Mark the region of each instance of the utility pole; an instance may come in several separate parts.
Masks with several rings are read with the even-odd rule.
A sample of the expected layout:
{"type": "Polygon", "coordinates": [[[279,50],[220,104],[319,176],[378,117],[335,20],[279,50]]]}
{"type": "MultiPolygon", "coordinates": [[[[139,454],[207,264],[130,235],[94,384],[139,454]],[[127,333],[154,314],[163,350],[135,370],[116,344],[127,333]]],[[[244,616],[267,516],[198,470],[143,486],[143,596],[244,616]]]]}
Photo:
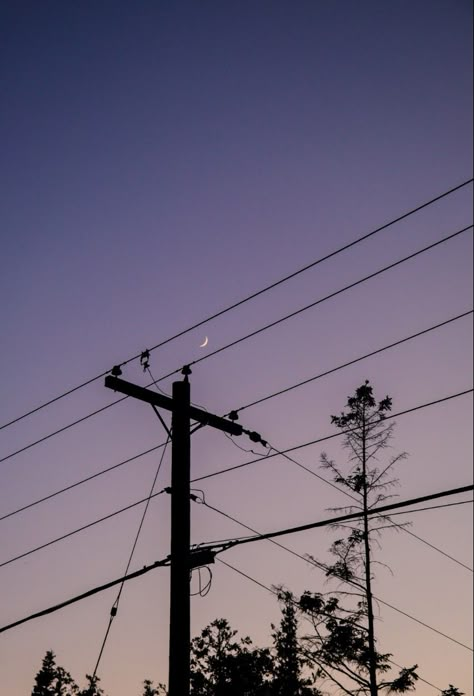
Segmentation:
{"type": "Polygon", "coordinates": [[[154,408],[159,407],[171,411],[172,415],[171,437],[172,443],[171,501],[170,603],[169,658],[169,696],[189,696],[190,688],[190,578],[193,567],[213,562],[213,556],[190,552],[190,426],[191,420],[216,428],[232,435],[240,435],[245,431],[256,442],[257,433],[249,433],[236,423],[192,406],[190,399],[189,367],[183,368],[184,380],[172,383],[172,398],[147,389],[118,378],[117,372],[105,378],[105,387],[151,404],[154,408]]]}
{"type": "Polygon", "coordinates": [[[173,403],[172,420],[171,522],[170,612],[169,647],[169,679],[168,686],[170,696],[188,695],[190,678],[190,579],[191,571],[189,554],[190,546],[190,419],[189,415],[190,399],[190,386],[187,376],[184,381],[173,383],[172,388],[173,403]]]}

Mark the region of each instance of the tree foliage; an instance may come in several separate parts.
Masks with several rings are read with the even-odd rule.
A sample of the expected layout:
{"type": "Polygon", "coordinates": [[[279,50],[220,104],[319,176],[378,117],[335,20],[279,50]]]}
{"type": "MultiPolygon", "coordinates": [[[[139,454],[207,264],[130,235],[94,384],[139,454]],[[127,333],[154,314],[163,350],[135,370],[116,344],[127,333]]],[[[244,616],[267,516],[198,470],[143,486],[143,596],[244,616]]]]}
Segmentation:
{"type": "Polygon", "coordinates": [[[142,696],[166,696],[166,688],[163,684],[159,684],[155,687],[153,686],[153,682],[146,678],[143,683],[143,692],[142,696]]]}
{"type": "Polygon", "coordinates": [[[69,673],[56,664],[56,657],[53,651],[50,650],[46,652],[42,665],[35,678],[35,682],[31,696],[72,696],[78,693],[79,689],[69,673]]]}
{"type": "Polygon", "coordinates": [[[298,632],[297,604],[291,592],[280,590],[279,594],[282,616],[279,627],[272,626],[273,632],[273,676],[271,684],[271,696],[286,696],[291,693],[297,696],[318,696],[319,690],[310,687],[314,680],[303,676],[303,671],[307,663],[301,650],[298,632]]]}
{"type": "Polygon", "coordinates": [[[378,403],[374,397],[372,387],[367,380],[347,401],[346,410],[331,418],[331,422],[345,434],[344,447],[349,451],[349,462],[346,468],[339,466],[324,453],[321,457],[321,466],[332,474],[334,482],[343,488],[355,502],[342,509],[348,512],[361,512],[361,517],[349,525],[334,526],[344,534],[329,547],[333,560],[326,568],[326,576],[340,582],[336,593],[327,595],[307,592],[301,597],[300,608],[313,624],[314,632],[306,641],[305,653],[317,666],[316,676],[348,694],[377,694],[381,689],[401,693],[413,689],[417,680],[416,667],[404,668],[396,675],[391,677],[390,654],[377,651],[374,624],[372,588],[373,576],[372,548],[374,541],[383,529],[394,525],[388,516],[375,516],[369,520],[368,510],[388,499],[387,491],[398,482],[389,475],[395,464],[405,457],[404,453],[392,457],[381,466],[379,462],[392,437],[394,424],[384,422],[392,407],[392,400],[387,396],[378,403]]]}
{"type": "MultiPolygon", "coordinates": [[[[343,511],[361,513],[360,518],[347,525],[333,525],[341,534],[330,546],[332,561],[328,564],[316,563],[325,568],[327,579],[339,583],[332,593],[304,592],[298,601],[288,591],[278,591],[282,614],[279,627],[272,626],[272,649],[255,647],[249,637],[239,638],[226,619],[216,619],[193,640],[191,646],[191,696],[320,696],[337,691],[348,696],[376,696],[382,692],[403,694],[414,689],[417,681],[416,665],[404,667],[394,674],[390,654],[379,651],[375,637],[372,587],[373,579],[373,551],[383,529],[399,527],[386,515],[369,516],[369,510],[391,497],[389,493],[398,481],[392,477],[393,467],[407,455],[401,453],[381,462],[392,437],[394,425],[385,421],[393,403],[388,395],[377,403],[368,380],[347,401],[345,410],[330,421],[345,434],[344,446],[349,452],[348,466],[339,466],[323,452],[321,466],[332,474],[334,482],[345,490],[353,501],[343,511]],[[299,614],[309,620],[313,630],[302,638],[298,634],[299,614]]],[[[32,696],[104,696],[98,685],[99,679],[88,676],[86,688],[81,691],[68,672],[56,664],[54,652],[48,651],[36,676],[32,696]]],[[[166,687],[145,679],[141,696],[166,696],[166,687]]],[[[440,696],[463,696],[463,692],[451,684],[440,696]]]]}
{"type": "Polygon", "coordinates": [[[200,636],[193,639],[191,653],[191,696],[245,696],[263,696],[268,693],[268,684],[272,670],[272,661],[268,650],[254,647],[249,637],[236,639],[237,631],[232,630],[226,619],[216,619],[202,631],[200,636]]]}

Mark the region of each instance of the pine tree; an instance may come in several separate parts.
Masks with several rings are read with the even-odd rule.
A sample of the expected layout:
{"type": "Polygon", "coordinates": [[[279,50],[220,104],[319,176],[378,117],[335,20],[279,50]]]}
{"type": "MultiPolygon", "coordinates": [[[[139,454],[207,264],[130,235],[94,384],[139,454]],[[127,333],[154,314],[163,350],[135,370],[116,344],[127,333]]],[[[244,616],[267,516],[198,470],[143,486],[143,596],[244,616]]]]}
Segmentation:
{"type": "MultiPolygon", "coordinates": [[[[386,414],[391,410],[392,401],[388,396],[376,403],[372,387],[367,380],[347,401],[347,410],[339,415],[331,417],[331,422],[345,433],[344,447],[350,451],[349,468],[347,473],[324,453],[321,458],[322,466],[333,474],[334,482],[346,489],[355,501],[353,505],[342,509],[347,512],[361,511],[361,518],[350,525],[348,535],[333,542],[330,551],[336,560],[327,567],[327,576],[351,585],[350,590],[339,590],[336,595],[327,597],[319,593],[305,592],[300,601],[301,610],[313,621],[314,635],[306,643],[306,653],[316,664],[318,677],[332,680],[337,687],[349,695],[355,687],[357,693],[375,696],[383,689],[401,693],[414,688],[417,679],[416,666],[403,668],[395,678],[387,679],[390,668],[390,654],[377,652],[374,624],[373,597],[372,541],[385,527],[393,525],[388,516],[369,517],[369,508],[376,506],[388,498],[387,492],[397,481],[389,477],[389,473],[396,463],[405,457],[404,453],[393,457],[381,468],[377,465],[378,459],[389,445],[394,426],[385,422],[386,414]],[[345,607],[341,603],[341,595],[347,601],[356,598],[356,606],[345,607]]],[[[347,533],[347,527],[341,527],[347,533]]]]}
{"type": "Polygon", "coordinates": [[[266,693],[266,689],[272,672],[272,661],[268,650],[254,648],[251,639],[247,637],[236,641],[237,631],[232,630],[227,620],[223,619],[217,619],[204,629],[199,636],[193,639],[191,654],[191,696],[262,696],[266,693]]]}
{"type": "Polygon", "coordinates": [[[61,667],[57,665],[55,659],[56,657],[53,651],[47,651],[42,663],[42,666],[35,678],[35,684],[32,692],[32,696],[72,696],[78,693],[78,688],[70,674],[61,667]]]}
{"type": "Polygon", "coordinates": [[[101,679],[97,676],[86,675],[86,681],[87,683],[85,688],[79,692],[78,696],[103,696],[104,692],[98,685],[101,679]]]}
{"type": "Polygon", "coordinates": [[[302,657],[298,637],[298,623],[295,599],[290,592],[279,590],[279,597],[282,607],[282,616],[278,630],[273,624],[274,658],[272,689],[272,696],[287,696],[291,694],[295,696],[317,696],[318,691],[310,687],[311,681],[302,676],[302,671],[306,661],[302,657]]]}

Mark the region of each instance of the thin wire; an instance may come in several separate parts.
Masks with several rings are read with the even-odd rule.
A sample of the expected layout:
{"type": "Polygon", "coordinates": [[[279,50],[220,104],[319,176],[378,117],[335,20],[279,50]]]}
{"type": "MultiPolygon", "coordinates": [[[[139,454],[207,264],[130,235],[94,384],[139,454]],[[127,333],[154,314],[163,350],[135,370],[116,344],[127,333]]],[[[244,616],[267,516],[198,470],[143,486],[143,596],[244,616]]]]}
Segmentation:
{"type": "Polygon", "coordinates": [[[376,515],[400,508],[443,497],[446,497],[472,491],[474,488],[473,484],[467,485],[422,496],[384,505],[364,511],[353,512],[299,526],[286,528],[275,531],[257,535],[258,536],[237,540],[226,547],[226,549],[271,538],[297,533],[352,520],[361,518],[365,515],[371,516],[376,515]]]}
{"type": "Polygon", "coordinates": [[[432,326],[380,348],[351,360],[336,367],[321,373],[273,393],[253,401],[235,410],[236,414],[237,413],[273,398],[281,395],[345,368],[378,354],[435,330],[474,313],[472,309],[432,326]]]}
{"type": "MultiPolygon", "coordinates": [[[[138,528],[123,576],[127,576],[136,548],[138,541],[148,510],[150,502],[153,496],[155,486],[159,475],[170,438],[168,437],[162,452],[149,494],[138,528]]],[[[117,613],[125,582],[125,579],[120,585],[115,601],[112,606],[107,627],[92,676],[93,681],[96,677],[102,656],[106,645],[113,621],[117,613]]]]}
{"type": "Polygon", "coordinates": [[[166,442],[164,442],[135,455],[107,468],[67,486],[39,499],[17,509],[0,517],[0,521],[6,519],[57,496],[98,477],[144,456],[165,446],[166,442]]]}
{"type": "MultiPolygon", "coordinates": [[[[391,513],[391,516],[406,514],[410,514],[419,512],[439,509],[458,506],[468,504],[474,503],[474,499],[469,499],[471,500],[460,501],[452,503],[441,504],[439,505],[420,508],[407,511],[391,513]]],[[[463,566],[465,567],[473,573],[473,569],[467,566],[463,566]]],[[[462,565],[465,565],[458,561],[456,561],[462,565]]]]}
{"type": "MultiPolygon", "coordinates": [[[[397,266],[457,237],[473,227],[471,224],[387,266],[352,283],[289,314],[219,348],[189,363],[190,367],[200,363],[265,331],[316,306],[353,288],[397,266]]],[[[125,400],[129,396],[124,396],[85,416],[7,455],[0,459],[0,463],[4,462],[25,451],[76,425],[125,400]]],[[[156,384],[180,372],[180,367],[152,382],[148,387],[156,384]]]]}
{"type": "MultiPolygon", "coordinates": [[[[146,455],[164,446],[164,442],[153,447],[83,479],[13,511],[0,518],[0,521],[9,517],[13,516],[87,482],[146,455]]],[[[275,451],[275,454],[268,453],[256,459],[206,475],[193,479],[193,483],[254,464],[276,456],[286,456],[288,452],[303,448],[341,436],[349,431],[336,433],[280,451],[275,451]]],[[[470,389],[459,393],[414,407],[392,415],[388,418],[402,416],[414,411],[422,409],[452,399],[471,393],[474,390],[470,389]]],[[[308,472],[335,488],[335,489],[340,490],[336,485],[328,481],[310,469],[290,458],[286,457],[308,472]]]]}
{"type": "MultiPolygon", "coordinates": [[[[292,550],[273,539],[266,539],[270,542],[304,561],[312,564],[324,571],[327,572],[328,566],[312,558],[306,557],[292,550]]],[[[261,533],[236,518],[213,506],[203,501],[195,501],[200,503],[224,517],[236,523],[257,535],[260,535],[261,533]]],[[[469,500],[452,503],[404,511],[391,513],[391,516],[396,515],[405,514],[405,515],[418,512],[431,510],[448,507],[461,505],[474,502],[473,500],[469,500]]],[[[231,541],[233,540],[231,538],[223,540],[218,540],[212,543],[219,544],[231,541]]],[[[247,536],[248,537],[239,537],[239,539],[243,539],[252,538],[247,536]]],[[[464,566],[467,568],[472,571],[468,566],[464,566]]]]}
{"type": "Polygon", "coordinates": [[[41,611],[35,613],[0,628],[0,633],[10,630],[15,627],[32,620],[57,611],[100,592],[104,591],[116,585],[130,580],[145,574],[156,568],[169,565],[170,561],[169,557],[163,559],[132,573],[127,576],[119,578],[110,582],[96,587],[86,592],[41,611]]]}
{"type": "MultiPolygon", "coordinates": [[[[105,516],[50,541],[27,551],[0,564],[0,568],[10,564],[28,556],[36,552],[53,545],[63,540],[83,531],[118,515],[143,503],[147,502],[148,498],[144,498],[105,516]]],[[[154,498],[164,493],[166,491],[162,490],[150,496],[154,498]]]]}
{"type": "MultiPolygon", "coordinates": [[[[436,551],[457,564],[473,573],[473,569],[425,539],[403,526],[392,522],[392,526],[393,526],[410,535],[422,543],[436,551]]],[[[282,452],[282,456],[299,467],[333,488],[337,490],[353,500],[358,502],[358,499],[346,490],[338,486],[329,480],[323,477],[313,470],[299,462],[295,459],[282,452]]],[[[395,514],[404,514],[402,513],[392,513],[390,517],[380,516],[378,517],[391,521],[390,518],[395,514]]],[[[271,447],[276,452],[278,452],[277,448],[271,447]]]]}
{"type": "MultiPolygon", "coordinates": [[[[265,585],[251,576],[239,569],[225,561],[219,558],[217,560],[222,564],[226,566],[238,574],[252,582],[261,588],[266,590],[278,598],[278,592],[275,590],[265,585]]],[[[424,679],[418,675],[418,680],[423,682],[437,690],[442,692],[442,689],[434,685],[425,679],[424,679]]],[[[392,664],[402,670],[402,667],[392,660],[388,658],[392,664]]]]}
{"type": "MultiPolygon", "coordinates": [[[[286,321],[320,304],[362,284],[363,283],[388,271],[407,261],[412,259],[440,245],[445,243],[471,229],[474,226],[471,224],[411,254],[360,279],[301,308],[250,333],[203,356],[189,363],[191,367],[206,360],[257,335],[286,321]]],[[[175,374],[176,370],[161,378],[165,379],[175,374]]]]}
{"type": "MultiPolygon", "coordinates": [[[[256,292],[249,295],[235,303],[213,314],[150,348],[149,353],[194,330],[236,308],[252,300],[329,259],[386,229],[459,190],[473,182],[473,178],[470,178],[422,204],[412,209],[383,225],[332,252],[325,256],[318,259],[256,292]]],[[[67,396],[107,375],[110,369],[97,375],[32,409],[20,416],[0,426],[0,430],[10,426],[67,396]]],[[[137,354],[119,364],[123,366],[140,357],[141,353],[137,354]]]]}
{"type": "MultiPolygon", "coordinates": [[[[192,484],[204,480],[233,471],[246,467],[252,464],[260,462],[281,455],[326,441],[340,437],[351,432],[351,428],[301,444],[293,446],[277,452],[268,454],[253,460],[229,467],[192,479],[192,484]]],[[[472,393],[472,388],[414,407],[413,407],[385,417],[385,420],[401,416],[450,400],[472,393]]]]}
{"type": "MultiPolygon", "coordinates": [[[[319,375],[313,377],[257,400],[238,409],[238,411],[249,408],[257,404],[280,395],[309,382],[341,369],[349,365],[359,361],[376,353],[381,352],[401,343],[412,339],[441,327],[464,317],[473,312],[473,310],[468,311],[416,333],[401,340],[358,358],[319,375]]],[[[164,446],[165,442],[108,468],[102,470],[71,485],[61,489],[51,494],[0,517],[0,521],[17,514],[21,512],[71,489],[119,467],[164,446]]]]}
{"type": "MultiPolygon", "coordinates": [[[[324,520],[306,525],[301,525],[297,527],[280,530],[264,534],[259,534],[253,538],[246,538],[237,540],[222,550],[236,547],[234,546],[270,539],[274,537],[303,531],[329,525],[343,520],[354,519],[363,515],[365,513],[351,513],[353,514],[343,516],[329,520],[324,520]]],[[[472,648],[454,638],[418,619],[410,614],[379,598],[374,596],[375,600],[445,638],[473,653],[472,648]]],[[[373,511],[369,511],[369,514],[376,514],[381,511],[388,509],[400,507],[412,504],[422,500],[427,500],[446,495],[450,495],[457,494],[467,489],[472,490],[474,486],[471,486],[451,491],[446,491],[417,498],[410,501],[405,501],[385,506],[373,511]]],[[[356,583],[349,581],[351,585],[356,583]]]]}

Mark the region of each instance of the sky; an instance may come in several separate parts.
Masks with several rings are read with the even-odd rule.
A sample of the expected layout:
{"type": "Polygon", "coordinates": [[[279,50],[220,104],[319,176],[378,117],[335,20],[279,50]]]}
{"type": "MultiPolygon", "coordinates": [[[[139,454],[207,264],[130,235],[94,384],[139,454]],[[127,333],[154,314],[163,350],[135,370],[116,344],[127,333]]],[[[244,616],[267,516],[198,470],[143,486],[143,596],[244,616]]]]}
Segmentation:
{"type": "MultiPolygon", "coordinates": [[[[307,0],[167,2],[163,1],[4,2],[0,20],[2,236],[0,262],[2,395],[0,423],[4,424],[286,276],[472,177],[472,4],[466,0],[387,3],[307,0]]],[[[150,370],[156,380],[196,360],[190,380],[193,401],[219,416],[472,309],[472,229],[212,357],[211,352],[472,224],[472,183],[406,219],[151,353],[150,370]]],[[[419,664],[418,695],[430,696],[452,683],[472,694],[471,651],[446,636],[472,648],[472,555],[472,506],[467,504],[399,516],[416,536],[388,530],[376,552],[375,596],[441,632],[435,632],[381,603],[376,607],[379,646],[401,665],[419,664]]],[[[240,422],[281,450],[335,433],[330,418],[367,378],[379,399],[391,395],[394,414],[472,388],[472,322],[469,316],[240,412],[240,422]]],[[[130,399],[15,455],[9,455],[114,401],[102,378],[2,430],[0,509],[4,515],[166,441],[166,433],[150,407],[130,399]]],[[[143,507],[135,508],[1,568],[2,626],[123,575],[143,507]]],[[[337,491],[282,457],[274,457],[198,482],[208,503],[262,532],[327,518],[345,500],[337,491]]],[[[9,696],[29,694],[46,649],[80,682],[93,670],[117,590],[112,589],[51,615],[27,623],[0,635],[0,693],[9,696]]],[[[472,400],[469,394],[398,417],[390,452],[409,454],[397,469],[400,500],[472,484],[472,400]]],[[[157,450],[0,522],[1,563],[148,496],[161,452],[157,450]]],[[[101,684],[109,696],[139,695],[142,680],[167,681],[169,570],[160,568],[126,584],[100,667],[101,684]]],[[[215,563],[210,593],[192,598],[192,635],[219,616],[263,647],[271,643],[271,624],[279,621],[278,604],[272,595],[221,563],[215,563]]],[[[265,585],[283,585],[294,592],[331,590],[322,572],[264,541],[226,552],[221,558],[265,585]]],[[[192,474],[195,478],[255,459],[266,450],[241,437],[232,442],[219,432],[206,428],[192,437],[192,474]]],[[[169,498],[162,494],[151,503],[130,569],[137,569],[169,554],[169,498]]],[[[192,505],[192,543],[241,536],[246,530],[202,505],[192,505]]],[[[316,529],[284,539],[290,549],[327,561],[333,532],[316,529]]],[[[317,474],[322,451],[346,467],[347,453],[336,439],[294,451],[293,458],[317,474]]],[[[123,378],[144,386],[151,381],[136,359],[123,367],[123,378]]],[[[170,484],[170,453],[167,447],[156,489],[170,484]]],[[[168,394],[179,372],[159,383],[168,394]]]]}

